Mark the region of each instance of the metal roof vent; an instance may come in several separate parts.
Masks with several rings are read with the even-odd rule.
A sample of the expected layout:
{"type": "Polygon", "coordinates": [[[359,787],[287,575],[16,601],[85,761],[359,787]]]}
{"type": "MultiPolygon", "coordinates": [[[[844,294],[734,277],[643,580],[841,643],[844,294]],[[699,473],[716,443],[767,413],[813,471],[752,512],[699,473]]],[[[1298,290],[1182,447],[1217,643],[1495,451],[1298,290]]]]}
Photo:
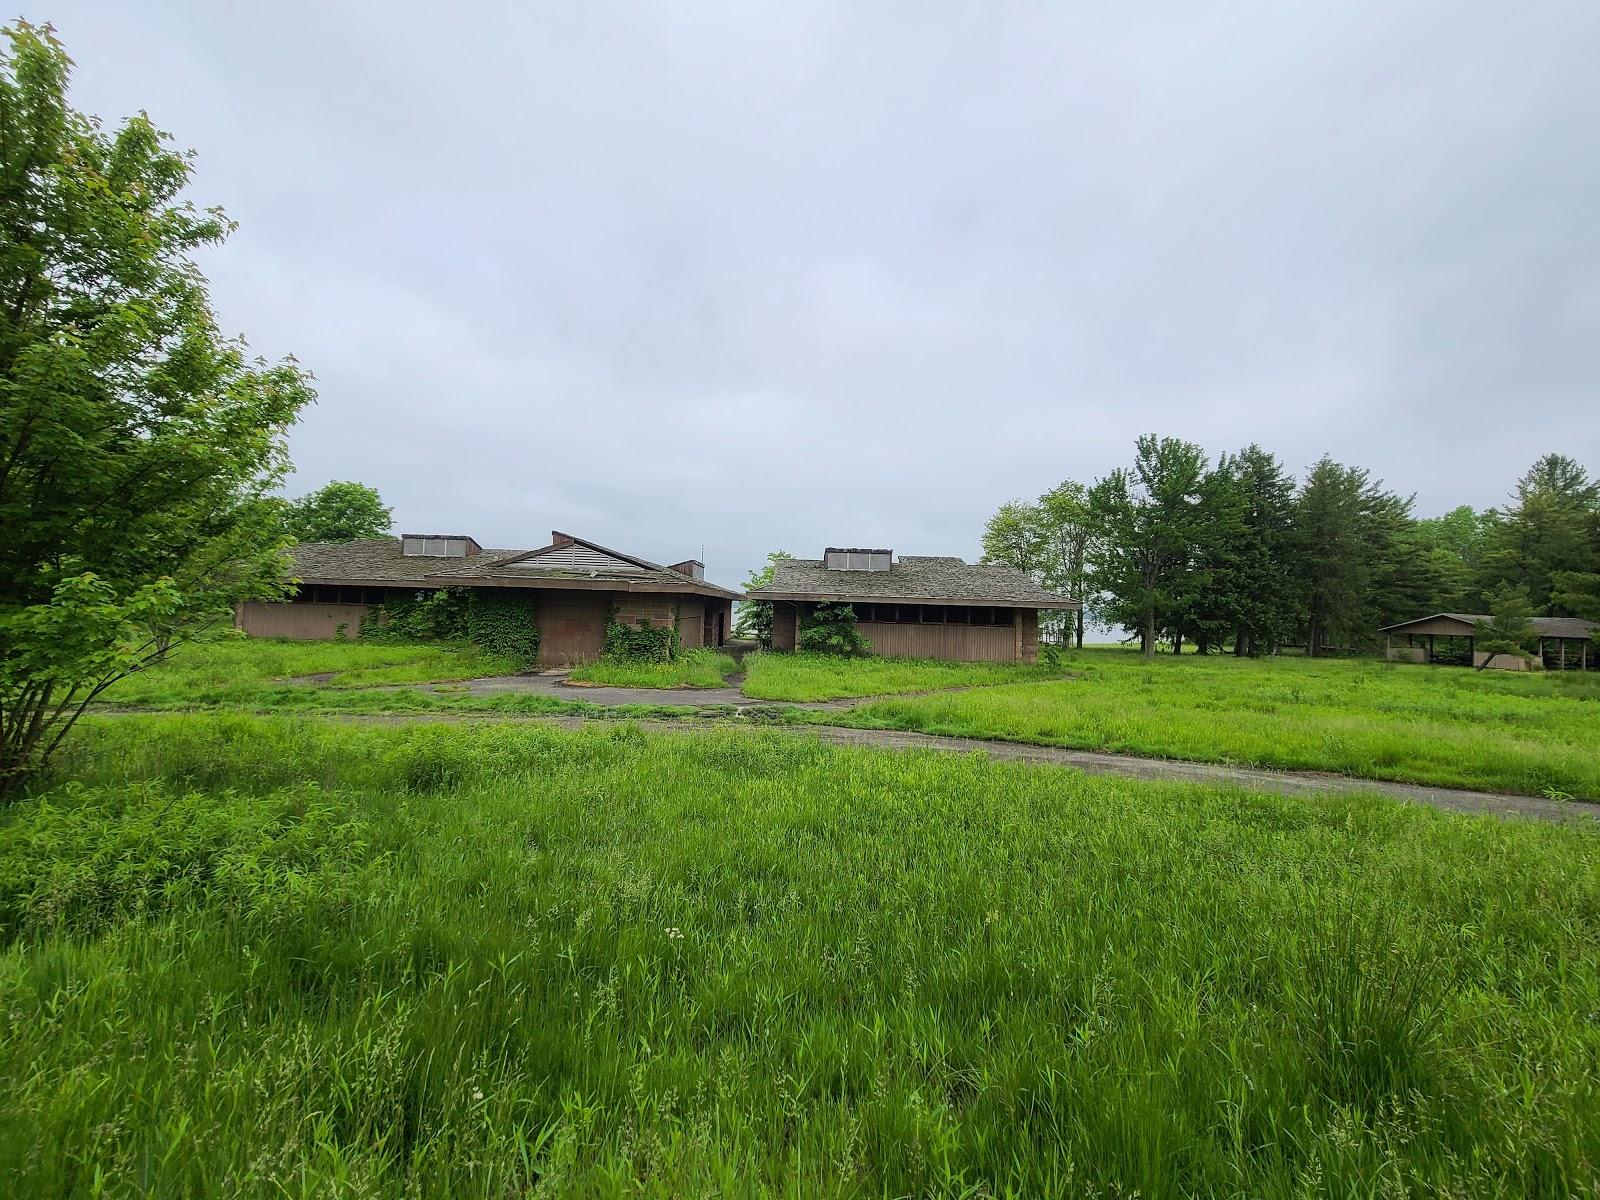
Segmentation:
{"type": "Polygon", "coordinates": [[[872,549],[827,547],[824,554],[824,568],[830,570],[887,572],[892,568],[893,551],[889,549],[872,549]]]}
{"type": "Polygon", "coordinates": [[[437,557],[467,557],[479,553],[481,548],[472,537],[464,535],[428,535],[402,534],[401,539],[402,556],[437,557]]]}

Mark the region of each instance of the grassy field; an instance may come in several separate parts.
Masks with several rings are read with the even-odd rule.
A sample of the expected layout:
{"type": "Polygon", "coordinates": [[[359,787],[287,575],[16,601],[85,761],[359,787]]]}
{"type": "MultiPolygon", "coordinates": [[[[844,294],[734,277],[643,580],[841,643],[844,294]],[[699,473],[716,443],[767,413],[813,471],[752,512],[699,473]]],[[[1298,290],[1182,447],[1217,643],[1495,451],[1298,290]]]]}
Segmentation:
{"type": "Polygon", "coordinates": [[[228,707],[277,706],[286,688],[298,693],[466,679],[515,672],[518,664],[485,653],[470,644],[392,643],[355,640],[297,641],[230,637],[221,641],[179,647],[167,661],[118,682],[102,696],[107,703],[161,707],[228,707]],[[288,682],[316,677],[314,684],[288,682]]]}
{"type": "MultiPolygon", "coordinates": [[[[1365,661],[1165,656],[1146,664],[1134,651],[1086,650],[1065,661],[1072,678],[956,693],[886,699],[850,711],[815,717],[830,723],[901,729],[1184,759],[1337,772],[1361,777],[1600,800],[1600,675],[1499,673],[1365,661]]],[[[836,669],[847,677],[859,665],[847,662],[836,669]]],[[[860,680],[872,678],[872,667],[861,663],[860,680]]]]}
{"type": "MultiPolygon", "coordinates": [[[[1173,758],[1341,773],[1360,777],[1600,800],[1600,675],[1498,673],[1364,661],[1160,656],[1148,664],[1128,650],[1092,649],[1066,657],[1063,671],[1037,666],[760,654],[747,657],[746,694],[775,702],[882,696],[847,711],[781,713],[777,719],[910,730],[1173,758]]],[[[250,640],[187,648],[169,663],[121,682],[103,696],[111,704],[163,708],[309,712],[652,716],[694,715],[692,687],[720,685],[735,664],[725,655],[697,651],[666,667],[601,663],[575,672],[576,677],[615,686],[684,687],[684,704],[600,709],[575,690],[572,700],[510,693],[478,697],[448,682],[428,690],[404,685],[506,672],[511,666],[466,647],[335,642],[303,643],[250,640]]]]}
{"type": "Polygon", "coordinates": [[[727,686],[727,677],[739,668],[732,656],[705,649],[695,649],[684,653],[670,663],[647,663],[607,660],[575,667],[569,675],[570,680],[606,686],[637,688],[713,688],[727,686]]]}
{"type": "Polygon", "coordinates": [[[1593,1193],[1600,1159],[1600,838],[1592,828],[1457,818],[1367,797],[1307,799],[1102,779],[968,758],[825,748],[789,731],[660,737],[621,724],[574,733],[536,727],[358,727],[313,721],[193,715],[101,720],[73,741],[69,783],[0,815],[0,1172],[9,1195],[689,1196],[1569,1196],[1593,1193]]]}
{"type": "Polygon", "coordinates": [[[765,653],[746,656],[747,677],[742,687],[746,694],[759,699],[796,702],[819,701],[955,687],[987,685],[1052,678],[1060,674],[1038,666],[986,662],[966,663],[868,657],[849,660],[824,655],[765,653]]]}

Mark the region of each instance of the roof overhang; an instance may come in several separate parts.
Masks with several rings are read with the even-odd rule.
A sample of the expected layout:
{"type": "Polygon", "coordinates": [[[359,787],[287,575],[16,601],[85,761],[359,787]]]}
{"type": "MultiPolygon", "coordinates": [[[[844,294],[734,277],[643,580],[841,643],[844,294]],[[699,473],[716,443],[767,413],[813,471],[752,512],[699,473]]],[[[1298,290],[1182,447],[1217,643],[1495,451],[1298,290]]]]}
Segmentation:
{"type": "Polygon", "coordinates": [[[294,583],[333,586],[411,588],[467,587],[681,594],[693,594],[722,599],[743,600],[743,595],[717,586],[684,578],[682,583],[651,580],[625,580],[614,578],[570,578],[436,575],[413,578],[364,578],[304,575],[295,577],[294,583]]]}
{"type": "Polygon", "coordinates": [[[1048,600],[1032,599],[1028,600],[939,596],[846,594],[813,592],[792,592],[761,589],[747,594],[743,599],[765,601],[798,602],[941,604],[963,607],[1007,608],[1024,608],[1073,611],[1081,609],[1081,602],[1062,598],[1048,600]]]}
{"type": "Polygon", "coordinates": [[[1439,613],[1417,618],[1394,625],[1380,628],[1378,632],[1383,633],[1403,632],[1411,628],[1436,622],[1453,624],[1469,630],[1476,630],[1477,622],[1463,620],[1459,614],[1439,613]]]}

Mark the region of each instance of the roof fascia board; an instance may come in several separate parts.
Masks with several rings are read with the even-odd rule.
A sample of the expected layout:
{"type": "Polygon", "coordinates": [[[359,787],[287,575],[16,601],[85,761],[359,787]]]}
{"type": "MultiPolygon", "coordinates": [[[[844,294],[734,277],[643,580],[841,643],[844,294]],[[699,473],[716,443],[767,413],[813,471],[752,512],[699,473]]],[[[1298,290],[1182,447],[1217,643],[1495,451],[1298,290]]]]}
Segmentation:
{"type": "Polygon", "coordinates": [[[773,601],[793,601],[944,604],[965,607],[1057,609],[1075,611],[1082,608],[1081,602],[1068,600],[1008,600],[909,595],[848,595],[833,593],[778,592],[769,590],[749,592],[744,598],[748,600],[773,601]]]}

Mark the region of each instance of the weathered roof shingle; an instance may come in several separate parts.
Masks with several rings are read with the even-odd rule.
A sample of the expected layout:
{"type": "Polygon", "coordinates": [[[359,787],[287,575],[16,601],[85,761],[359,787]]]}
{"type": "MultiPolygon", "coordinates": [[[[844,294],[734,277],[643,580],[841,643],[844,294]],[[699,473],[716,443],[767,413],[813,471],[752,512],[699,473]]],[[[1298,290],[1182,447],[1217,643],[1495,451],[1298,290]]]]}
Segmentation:
{"type": "MultiPolygon", "coordinates": [[[[737,598],[737,593],[641,559],[627,557],[625,568],[584,570],[542,562],[539,552],[515,549],[486,549],[465,557],[403,555],[399,538],[392,537],[341,543],[302,543],[291,548],[294,575],[303,582],[395,584],[433,587],[525,582],[534,587],[569,580],[591,586],[598,582],[614,581],[620,590],[650,590],[655,587],[737,598]]],[[[623,556],[596,546],[607,555],[623,556]]],[[[588,547],[594,544],[573,539],[588,547]]]]}
{"type": "Polygon", "coordinates": [[[1022,571],[1010,567],[967,563],[958,557],[905,555],[894,561],[888,571],[829,570],[818,559],[790,559],[776,563],[771,584],[748,594],[748,598],[762,600],[964,602],[979,605],[1064,609],[1079,609],[1079,602],[1043,588],[1022,571]]]}
{"type": "MultiPolygon", "coordinates": [[[[1599,624],[1579,618],[1561,617],[1532,617],[1529,622],[1533,630],[1540,637],[1583,640],[1592,637],[1599,624]]],[[[1408,627],[1442,618],[1452,620],[1474,627],[1493,621],[1492,616],[1484,614],[1438,613],[1382,628],[1380,632],[1390,633],[1403,631],[1408,627]]]]}

